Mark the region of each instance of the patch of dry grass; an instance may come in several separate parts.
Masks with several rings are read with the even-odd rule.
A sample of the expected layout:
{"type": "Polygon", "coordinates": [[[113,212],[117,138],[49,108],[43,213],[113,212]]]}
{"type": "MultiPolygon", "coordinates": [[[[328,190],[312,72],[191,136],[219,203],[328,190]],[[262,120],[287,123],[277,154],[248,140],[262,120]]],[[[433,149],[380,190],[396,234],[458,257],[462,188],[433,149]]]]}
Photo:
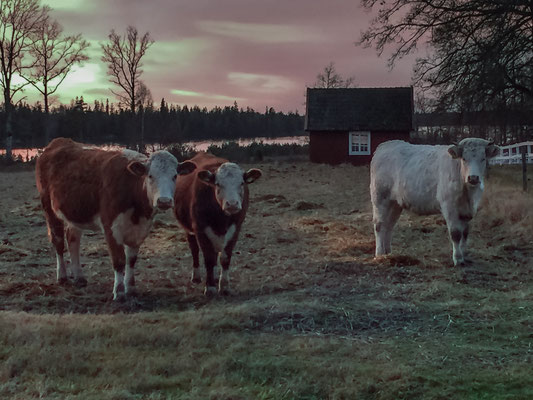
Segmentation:
{"type": "Polygon", "coordinates": [[[530,195],[524,196],[510,183],[514,171],[492,169],[482,210],[471,226],[470,263],[464,268],[451,268],[451,249],[443,217],[403,214],[395,230],[392,255],[375,259],[367,167],[296,164],[259,164],[265,175],[250,188],[252,202],[232,263],[232,296],[205,300],[201,288],[189,283],[191,259],[185,237],[169,213],[158,216],[151,234],[141,250],[137,270],[139,297],[117,305],[111,301],[113,275],[101,233],[88,236],[82,240],[82,262],[90,284],[83,289],[55,284],[55,263],[30,172],[0,173],[0,290],[0,398],[93,399],[426,399],[532,398],[533,293],[530,195]]]}

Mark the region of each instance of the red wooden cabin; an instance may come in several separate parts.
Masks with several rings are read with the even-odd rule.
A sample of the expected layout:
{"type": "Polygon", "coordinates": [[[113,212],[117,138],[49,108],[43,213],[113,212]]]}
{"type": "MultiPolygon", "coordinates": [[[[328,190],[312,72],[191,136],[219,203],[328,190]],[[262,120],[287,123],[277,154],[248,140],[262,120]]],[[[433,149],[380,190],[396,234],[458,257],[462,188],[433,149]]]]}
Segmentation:
{"type": "Polygon", "coordinates": [[[310,158],[311,162],[332,164],[349,163],[356,165],[369,164],[373,154],[378,145],[385,141],[397,139],[409,141],[410,133],[413,129],[413,87],[400,87],[398,88],[354,88],[328,89],[308,88],[307,93],[305,129],[310,134],[310,158]]]}

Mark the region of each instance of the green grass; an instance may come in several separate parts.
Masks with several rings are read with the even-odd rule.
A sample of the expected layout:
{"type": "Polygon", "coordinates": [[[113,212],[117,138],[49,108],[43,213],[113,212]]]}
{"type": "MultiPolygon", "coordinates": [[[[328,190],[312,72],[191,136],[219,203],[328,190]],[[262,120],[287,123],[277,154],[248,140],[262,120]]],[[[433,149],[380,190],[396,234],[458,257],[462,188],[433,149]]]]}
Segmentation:
{"type": "MultiPolygon", "coordinates": [[[[509,329],[515,320],[530,324],[528,311],[518,309],[498,309],[495,315],[472,313],[430,315],[444,310],[439,306],[420,307],[418,330],[407,324],[386,323],[366,330],[345,328],[342,335],[323,333],[318,329],[326,323],[319,315],[325,310],[316,302],[300,313],[314,319],[316,329],[302,329],[297,324],[278,326],[271,319],[268,324],[257,325],[258,313],[268,314],[258,301],[254,304],[237,306],[227,313],[228,304],[212,305],[209,310],[166,313],[117,314],[112,316],[76,315],[55,316],[5,312],[1,315],[0,394],[5,397],[65,398],[79,395],[85,398],[113,399],[117,398],[266,399],[371,399],[466,398],[470,399],[529,398],[533,395],[533,377],[530,372],[532,338],[527,333],[509,329]]],[[[346,306],[327,312],[347,315],[346,306]]],[[[378,310],[369,307],[367,312],[380,314],[378,310]]],[[[355,326],[361,319],[352,317],[355,326]]]]}

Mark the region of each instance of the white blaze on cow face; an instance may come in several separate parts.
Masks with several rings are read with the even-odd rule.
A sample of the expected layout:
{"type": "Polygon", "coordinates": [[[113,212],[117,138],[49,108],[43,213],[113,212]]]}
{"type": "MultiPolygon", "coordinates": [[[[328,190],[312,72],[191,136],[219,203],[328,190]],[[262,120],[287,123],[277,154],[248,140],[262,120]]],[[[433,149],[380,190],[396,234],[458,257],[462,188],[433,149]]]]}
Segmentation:
{"type": "Polygon", "coordinates": [[[165,210],[173,207],[173,195],[178,172],[178,163],[176,158],[171,154],[165,151],[160,151],[152,154],[149,160],[148,167],[148,172],[145,184],[147,195],[153,207],[165,210]]]}
{"type": "Polygon", "coordinates": [[[244,184],[253,182],[261,176],[261,171],[258,169],[251,169],[245,172],[235,163],[225,162],[217,170],[214,175],[208,171],[200,171],[199,176],[202,180],[215,186],[215,197],[221,208],[227,215],[232,215],[241,211],[244,194],[244,184]]]}
{"type": "Polygon", "coordinates": [[[222,209],[226,214],[231,215],[239,212],[242,208],[242,204],[244,193],[244,172],[237,164],[226,162],[219,167],[215,176],[215,196],[222,209]]]}
{"type": "Polygon", "coordinates": [[[154,209],[167,210],[173,206],[173,195],[176,179],[178,174],[179,166],[177,159],[167,151],[159,151],[152,154],[149,159],[144,159],[133,156],[135,152],[123,152],[124,156],[132,160],[128,165],[128,170],[132,173],[139,176],[144,176],[144,187],[150,204],[154,209]]]}
{"type": "Polygon", "coordinates": [[[484,177],[487,163],[487,159],[493,157],[499,153],[499,147],[486,140],[477,138],[468,138],[463,140],[457,145],[452,145],[448,150],[449,154],[455,159],[460,159],[461,163],[461,175],[464,183],[473,186],[480,186],[483,190],[484,184],[484,177]]]}
{"type": "Polygon", "coordinates": [[[179,163],[173,155],[166,151],[159,151],[154,153],[148,158],[141,154],[130,150],[124,150],[123,155],[131,161],[127,167],[129,172],[140,177],[144,177],[144,188],[150,204],[154,209],[166,210],[173,207],[173,199],[175,184],[178,175],[183,175],[188,174],[196,168],[196,164],[190,161],[179,163]]]}

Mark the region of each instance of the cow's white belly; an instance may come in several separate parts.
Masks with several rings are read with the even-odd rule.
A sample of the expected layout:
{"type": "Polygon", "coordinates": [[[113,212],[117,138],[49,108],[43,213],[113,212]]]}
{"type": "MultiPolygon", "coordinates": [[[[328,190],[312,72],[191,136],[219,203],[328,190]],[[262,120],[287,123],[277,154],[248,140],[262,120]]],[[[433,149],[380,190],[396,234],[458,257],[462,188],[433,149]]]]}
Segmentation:
{"type": "Polygon", "coordinates": [[[59,210],[54,210],[55,215],[64,222],[67,227],[72,227],[79,230],[86,231],[84,230],[95,231],[102,231],[103,227],[101,219],[99,214],[95,215],[90,222],[84,223],[79,223],[71,221],[59,210]]]}
{"type": "Polygon", "coordinates": [[[114,238],[118,244],[122,245],[125,244],[132,247],[139,247],[148,235],[150,231],[152,223],[152,218],[148,219],[144,217],[140,218],[137,224],[133,223],[132,218],[131,218],[134,211],[133,208],[123,213],[119,214],[114,220],[111,226],[111,230],[114,238]]]}

